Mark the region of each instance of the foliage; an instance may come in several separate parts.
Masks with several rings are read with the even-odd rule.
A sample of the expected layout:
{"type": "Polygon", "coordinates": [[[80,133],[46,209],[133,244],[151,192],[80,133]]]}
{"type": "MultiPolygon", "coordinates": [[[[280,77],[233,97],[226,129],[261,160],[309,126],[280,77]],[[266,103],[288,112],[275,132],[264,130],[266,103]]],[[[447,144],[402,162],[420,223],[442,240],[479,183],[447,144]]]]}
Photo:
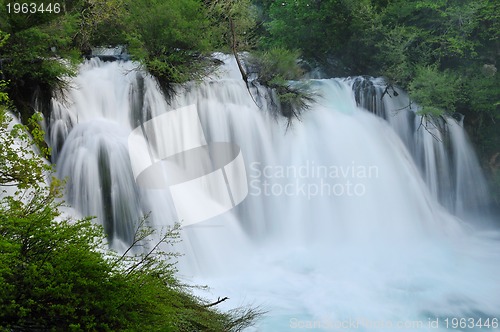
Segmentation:
{"type": "Polygon", "coordinates": [[[340,41],[348,35],[347,26],[343,23],[348,20],[347,6],[343,6],[342,1],[332,0],[319,2],[290,0],[273,2],[270,7],[269,12],[271,20],[267,25],[274,42],[283,47],[290,47],[293,45],[300,45],[306,57],[315,57],[322,56],[333,51],[341,43],[329,43],[328,41],[340,41]]]}
{"type": "Polygon", "coordinates": [[[397,26],[392,29],[385,32],[383,38],[376,44],[377,52],[375,56],[382,69],[380,70],[392,82],[404,86],[410,81],[414,73],[414,65],[409,58],[413,51],[413,46],[418,36],[414,29],[403,26],[397,26]]]}
{"type": "Polygon", "coordinates": [[[123,43],[123,33],[127,28],[125,24],[126,12],[126,5],[124,0],[84,0],[78,7],[78,14],[72,17],[78,22],[77,32],[74,38],[74,43],[77,48],[82,51],[88,53],[92,46],[115,45],[123,43]]]}
{"type": "Polygon", "coordinates": [[[304,74],[298,63],[299,52],[280,47],[274,47],[264,51],[255,51],[258,43],[256,39],[257,23],[259,14],[257,7],[252,4],[250,0],[239,0],[235,1],[221,0],[208,1],[208,6],[214,32],[220,36],[217,43],[221,50],[233,52],[240,71],[250,93],[249,82],[249,74],[256,74],[257,80],[263,85],[271,89],[275,97],[272,101],[271,108],[287,118],[289,126],[293,118],[299,118],[300,113],[308,107],[313,98],[306,85],[300,82],[290,82],[299,79],[304,74]],[[240,58],[243,51],[251,51],[248,59],[246,70],[240,58]]]}
{"type": "Polygon", "coordinates": [[[481,69],[476,71],[475,73],[468,76],[467,87],[469,92],[470,106],[471,110],[479,110],[481,114],[483,114],[491,119],[496,120],[500,120],[500,95],[497,88],[500,86],[500,76],[496,72],[496,67],[491,65],[484,65],[481,69]]]}
{"type": "Polygon", "coordinates": [[[455,112],[456,106],[460,99],[460,79],[456,74],[448,71],[438,71],[435,66],[429,66],[425,67],[417,67],[415,76],[411,82],[409,88],[410,93],[413,98],[422,108],[422,112],[436,116],[439,116],[443,110],[451,114],[455,112]]]}
{"type": "Polygon", "coordinates": [[[52,168],[39,158],[30,145],[26,144],[30,138],[25,126],[21,124],[15,124],[11,129],[8,125],[10,118],[6,113],[5,108],[0,111],[0,137],[1,141],[0,148],[0,186],[6,186],[15,187],[22,190],[29,189],[39,189],[40,184],[44,182],[47,174],[52,168]]]}
{"type": "MultiPolygon", "coordinates": [[[[61,75],[72,73],[71,68],[59,60],[62,56],[67,59],[75,60],[72,48],[72,36],[77,22],[65,13],[58,13],[38,12],[31,15],[6,13],[6,0],[1,1],[0,17],[3,22],[0,29],[11,35],[0,54],[4,61],[4,73],[13,78],[34,77],[45,83],[52,84],[57,84],[61,75]]],[[[42,4],[46,5],[50,2],[37,0],[32,2],[38,5],[42,4]]]]}
{"type": "Polygon", "coordinates": [[[124,2],[128,12],[124,22],[128,28],[126,36],[130,51],[136,60],[141,61],[150,72],[159,79],[163,87],[168,89],[170,84],[181,83],[203,76],[208,65],[203,56],[210,46],[208,16],[201,2],[196,0],[170,0],[166,1],[154,0],[130,0],[124,2]]]}
{"type": "Polygon", "coordinates": [[[500,172],[498,169],[494,169],[490,177],[492,182],[492,197],[497,206],[500,206],[500,172]]]}
{"type": "MultiPolygon", "coordinates": [[[[1,80],[0,81],[0,110],[5,110],[10,103],[10,101],[8,97],[8,93],[4,91],[6,90],[7,84],[5,81],[1,80]]],[[[0,121],[2,121],[1,118],[0,121]]]]}
{"type": "MultiPolygon", "coordinates": [[[[85,0],[63,1],[61,13],[8,14],[4,5],[5,0],[0,0],[0,29],[11,36],[0,52],[5,75],[11,80],[10,93],[16,106],[23,114],[24,121],[32,111],[29,98],[41,88],[47,96],[55,89],[65,89],[64,80],[60,78],[76,73],[74,63],[81,62],[81,54],[90,54],[92,46],[126,44],[134,59],[142,63],[160,82],[165,91],[169,91],[172,84],[185,82],[203,76],[210,63],[204,57],[212,44],[210,39],[213,35],[206,7],[198,0],[170,0],[166,1],[152,0],[85,0]]],[[[47,3],[46,1],[37,0],[33,3],[47,3]]]]}
{"type": "Polygon", "coordinates": [[[298,62],[299,55],[298,51],[291,51],[281,48],[274,48],[267,51],[253,54],[249,60],[251,69],[257,74],[257,80],[262,84],[272,89],[275,93],[279,105],[276,105],[282,115],[289,119],[289,126],[293,117],[299,118],[301,112],[309,107],[309,103],[313,101],[313,94],[305,83],[299,82],[291,82],[294,80],[298,80],[303,76],[303,71],[298,62]]]}
{"type": "Polygon", "coordinates": [[[232,46],[240,52],[249,51],[253,50],[257,44],[255,31],[257,23],[257,11],[251,0],[213,0],[207,2],[208,13],[210,18],[211,28],[211,37],[215,49],[225,52],[232,52],[232,46]]]}
{"type": "MultiPolygon", "coordinates": [[[[10,82],[8,89],[10,98],[25,122],[35,111],[32,103],[34,96],[38,97],[40,103],[49,104],[50,89],[64,89],[65,82],[61,77],[74,74],[75,64],[78,59],[78,55],[72,47],[72,39],[76,26],[76,22],[70,14],[65,12],[63,5],[60,13],[39,12],[27,14],[7,13],[7,0],[0,0],[0,31],[9,35],[7,42],[0,46],[0,65],[3,77],[10,82]]],[[[49,3],[53,5],[57,1],[43,1],[38,0],[29,2],[39,6],[43,4],[46,8],[49,3]]]]}
{"type": "Polygon", "coordinates": [[[465,115],[465,123],[481,153],[485,165],[492,154],[498,152],[498,142],[499,138],[496,122],[500,115],[500,107],[498,89],[499,77],[497,73],[499,48],[500,3],[486,0],[468,1],[429,1],[425,0],[413,1],[393,0],[380,13],[380,19],[386,29],[385,36],[399,36],[396,40],[386,37],[377,43],[382,67],[379,73],[388,76],[390,80],[410,90],[410,96],[422,105],[424,114],[440,115],[457,111],[465,115]]]}
{"type": "MultiPolygon", "coordinates": [[[[305,0],[273,1],[257,0],[266,13],[261,15],[269,20],[264,23],[268,33],[263,43],[268,49],[277,45],[291,49],[298,48],[306,60],[313,60],[327,67],[336,67],[332,70],[326,68],[326,72],[340,72],[348,75],[365,74],[386,76],[391,84],[397,84],[405,88],[412,86],[412,97],[423,100],[422,95],[430,95],[433,91],[422,91],[434,86],[443,86],[443,79],[459,76],[464,84],[472,73],[466,70],[472,65],[476,68],[485,65],[495,66],[498,55],[499,2],[484,0],[471,1],[431,0],[398,0],[346,1],[339,0],[317,1],[305,0]],[[424,77],[438,80],[425,85],[421,82],[424,77]],[[421,69],[433,67],[433,71],[421,69]]],[[[469,101],[456,101],[457,107],[451,107],[448,94],[436,93],[431,99],[436,102],[434,111],[438,109],[451,112],[472,106],[469,101]]]]}
{"type": "Polygon", "coordinates": [[[45,165],[43,159],[31,150],[32,142],[24,126],[16,125],[12,131],[9,125],[10,119],[3,108],[0,112],[0,164],[1,168],[0,201],[0,330],[15,331],[38,330],[65,331],[201,331],[238,331],[252,323],[259,314],[257,310],[251,308],[222,313],[211,307],[204,301],[190,294],[189,289],[179,283],[175,276],[175,267],[170,259],[176,256],[160,250],[160,245],[169,249],[178,236],[178,228],[171,228],[166,230],[157,244],[149,246],[146,240],[153,232],[140,223],[136,235],[136,244],[149,249],[132,255],[131,251],[121,256],[105,249],[102,227],[95,225],[90,219],[74,220],[62,216],[58,209],[62,203],[58,202],[61,182],[54,179],[49,186],[45,181],[49,167],[45,165]]]}
{"type": "Polygon", "coordinates": [[[371,6],[369,0],[354,1],[340,0],[313,1],[309,0],[284,0],[282,1],[274,1],[269,4],[269,21],[265,23],[269,34],[264,40],[264,45],[268,48],[277,46],[292,49],[298,48],[301,52],[305,59],[325,65],[334,57],[342,62],[352,65],[349,58],[356,53],[346,54],[346,46],[357,31],[352,28],[365,29],[371,24],[370,14],[371,6]]]}
{"type": "Polygon", "coordinates": [[[266,83],[271,83],[274,79],[289,80],[297,80],[303,76],[304,72],[298,63],[299,55],[299,51],[291,51],[281,48],[273,48],[267,51],[256,53],[250,61],[253,64],[258,67],[259,81],[266,83]]]}

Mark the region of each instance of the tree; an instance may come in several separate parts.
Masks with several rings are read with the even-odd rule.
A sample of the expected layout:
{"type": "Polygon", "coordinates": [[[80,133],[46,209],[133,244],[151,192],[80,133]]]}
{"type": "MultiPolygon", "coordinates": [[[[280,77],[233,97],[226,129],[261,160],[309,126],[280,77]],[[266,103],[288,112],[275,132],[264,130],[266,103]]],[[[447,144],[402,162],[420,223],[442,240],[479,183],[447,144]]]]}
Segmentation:
{"type": "Polygon", "coordinates": [[[194,0],[127,0],[125,4],[127,11],[126,24],[128,28],[126,38],[131,53],[133,58],[143,63],[148,71],[158,79],[162,88],[167,92],[171,91],[174,84],[202,77],[210,68],[210,63],[205,56],[210,47],[210,27],[206,10],[200,1],[194,0]]]}
{"type": "Polygon", "coordinates": [[[125,0],[85,0],[79,2],[78,6],[75,6],[73,10],[75,14],[78,25],[77,31],[74,37],[74,44],[82,53],[90,53],[92,47],[98,46],[117,45],[125,43],[124,34],[127,30],[126,21],[127,14],[125,0]]]}
{"type": "Polygon", "coordinates": [[[269,6],[269,21],[265,23],[269,34],[265,41],[266,47],[281,47],[291,49],[299,49],[303,57],[307,60],[320,65],[328,71],[333,63],[335,67],[334,70],[338,73],[345,73],[348,67],[358,67],[351,59],[360,49],[350,49],[346,47],[361,31],[368,30],[372,23],[372,8],[369,0],[354,1],[338,0],[315,1],[309,0],[286,0],[272,2],[269,6]]]}
{"type": "Polygon", "coordinates": [[[446,71],[440,71],[434,66],[429,66],[425,67],[417,67],[415,76],[412,80],[409,86],[409,90],[412,97],[422,108],[422,113],[438,116],[445,112],[452,114],[456,111],[457,105],[460,101],[460,90],[461,84],[459,77],[454,72],[446,71]]]}
{"type": "Polygon", "coordinates": [[[254,30],[256,29],[256,18],[257,16],[256,9],[252,4],[250,0],[212,0],[207,2],[208,10],[213,28],[213,32],[216,40],[215,45],[223,51],[231,52],[235,58],[244,81],[248,84],[248,76],[240,57],[240,53],[253,50],[256,47],[254,30]]]}
{"type": "MultiPolygon", "coordinates": [[[[76,61],[79,60],[79,54],[73,46],[73,36],[76,32],[77,22],[74,13],[65,11],[64,6],[59,7],[60,11],[43,12],[39,11],[35,13],[23,14],[7,13],[7,0],[0,0],[0,29],[9,35],[9,39],[0,49],[0,59],[3,75],[10,83],[8,88],[10,97],[25,122],[34,112],[33,99],[37,99],[46,106],[50,104],[51,90],[64,88],[65,82],[62,77],[74,74],[76,61]]],[[[56,1],[45,1],[38,0],[30,2],[38,7],[42,5],[46,8],[49,4],[53,7],[56,1]]],[[[68,9],[72,7],[68,5],[68,9]]]]}

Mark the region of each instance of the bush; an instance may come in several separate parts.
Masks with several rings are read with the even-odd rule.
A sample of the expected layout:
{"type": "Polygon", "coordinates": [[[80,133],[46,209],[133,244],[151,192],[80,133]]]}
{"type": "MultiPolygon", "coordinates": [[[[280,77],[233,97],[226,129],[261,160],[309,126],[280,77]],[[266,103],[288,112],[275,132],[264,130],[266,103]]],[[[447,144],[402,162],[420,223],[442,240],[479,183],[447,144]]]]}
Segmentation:
{"type": "Polygon", "coordinates": [[[134,59],[142,62],[149,72],[158,79],[163,90],[169,94],[173,91],[172,84],[183,83],[189,80],[199,78],[204,75],[209,64],[202,55],[208,50],[211,42],[208,15],[207,10],[199,0],[169,0],[165,1],[151,0],[125,0],[125,6],[129,9],[125,18],[127,29],[125,38],[129,45],[129,49],[134,59]]]}
{"type": "Polygon", "coordinates": [[[309,108],[309,104],[314,101],[314,94],[310,91],[309,86],[301,82],[292,82],[292,80],[299,80],[304,73],[300,66],[298,61],[299,51],[291,51],[281,48],[273,48],[268,51],[256,53],[250,57],[249,61],[252,72],[257,75],[257,80],[263,85],[272,89],[276,96],[277,100],[273,108],[277,110],[289,120],[289,126],[293,118],[300,118],[300,114],[305,110],[309,108]]]}
{"type": "Polygon", "coordinates": [[[435,66],[422,66],[416,68],[416,75],[409,85],[410,95],[422,108],[422,113],[438,116],[445,112],[450,114],[454,113],[456,109],[456,105],[460,100],[460,80],[457,74],[446,71],[438,71],[435,66]]]}

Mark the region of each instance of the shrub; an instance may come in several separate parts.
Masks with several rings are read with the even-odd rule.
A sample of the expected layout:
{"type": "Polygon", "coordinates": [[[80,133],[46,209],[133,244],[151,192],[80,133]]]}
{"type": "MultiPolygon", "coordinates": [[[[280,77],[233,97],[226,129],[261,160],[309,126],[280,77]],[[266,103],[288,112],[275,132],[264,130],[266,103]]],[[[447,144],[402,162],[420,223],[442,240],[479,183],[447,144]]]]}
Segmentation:
{"type": "Polygon", "coordinates": [[[299,64],[299,55],[298,51],[291,51],[281,48],[273,48],[268,51],[256,53],[250,57],[249,62],[252,72],[257,75],[257,81],[263,85],[269,87],[276,94],[277,102],[272,107],[288,119],[290,126],[292,118],[300,118],[300,114],[305,110],[309,108],[309,104],[314,101],[314,94],[310,91],[309,86],[305,83],[298,81],[304,73],[299,64]]]}

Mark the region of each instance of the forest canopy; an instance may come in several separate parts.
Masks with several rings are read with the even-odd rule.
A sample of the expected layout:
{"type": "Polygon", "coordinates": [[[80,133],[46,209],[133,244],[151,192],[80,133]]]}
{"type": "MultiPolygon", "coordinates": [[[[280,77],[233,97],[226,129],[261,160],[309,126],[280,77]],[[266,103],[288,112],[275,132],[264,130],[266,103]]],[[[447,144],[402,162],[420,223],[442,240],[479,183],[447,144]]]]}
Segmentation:
{"type": "MultiPolygon", "coordinates": [[[[327,76],[369,75],[386,77],[389,82],[409,90],[416,102],[429,109],[438,107],[442,112],[460,112],[470,116],[470,121],[485,124],[498,118],[499,111],[497,63],[499,53],[500,3],[489,0],[434,1],[428,0],[284,0],[280,1],[266,0],[92,0],[50,1],[60,5],[61,11],[23,14],[9,13],[8,0],[2,0],[0,11],[0,36],[10,36],[1,50],[2,72],[11,81],[10,92],[19,92],[33,81],[46,87],[58,87],[61,75],[71,74],[73,68],[61,58],[77,64],[83,54],[88,54],[92,46],[126,44],[134,59],[140,61],[165,84],[180,83],[203,76],[210,66],[209,55],[215,51],[229,52],[233,46],[240,52],[247,51],[263,54],[277,48],[287,50],[296,55],[313,67],[320,67],[327,76]],[[443,87],[443,82],[450,82],[453,89],[446,87],[448,92],[430,96],[431,89],[443,87]],[[439,95],[454,102],[440,100],[439,95]]],[[[14,102],[20,99],[14,94],[14,102]]],[[[37,0],[37,4],[47,3],[37,0]]]]}

